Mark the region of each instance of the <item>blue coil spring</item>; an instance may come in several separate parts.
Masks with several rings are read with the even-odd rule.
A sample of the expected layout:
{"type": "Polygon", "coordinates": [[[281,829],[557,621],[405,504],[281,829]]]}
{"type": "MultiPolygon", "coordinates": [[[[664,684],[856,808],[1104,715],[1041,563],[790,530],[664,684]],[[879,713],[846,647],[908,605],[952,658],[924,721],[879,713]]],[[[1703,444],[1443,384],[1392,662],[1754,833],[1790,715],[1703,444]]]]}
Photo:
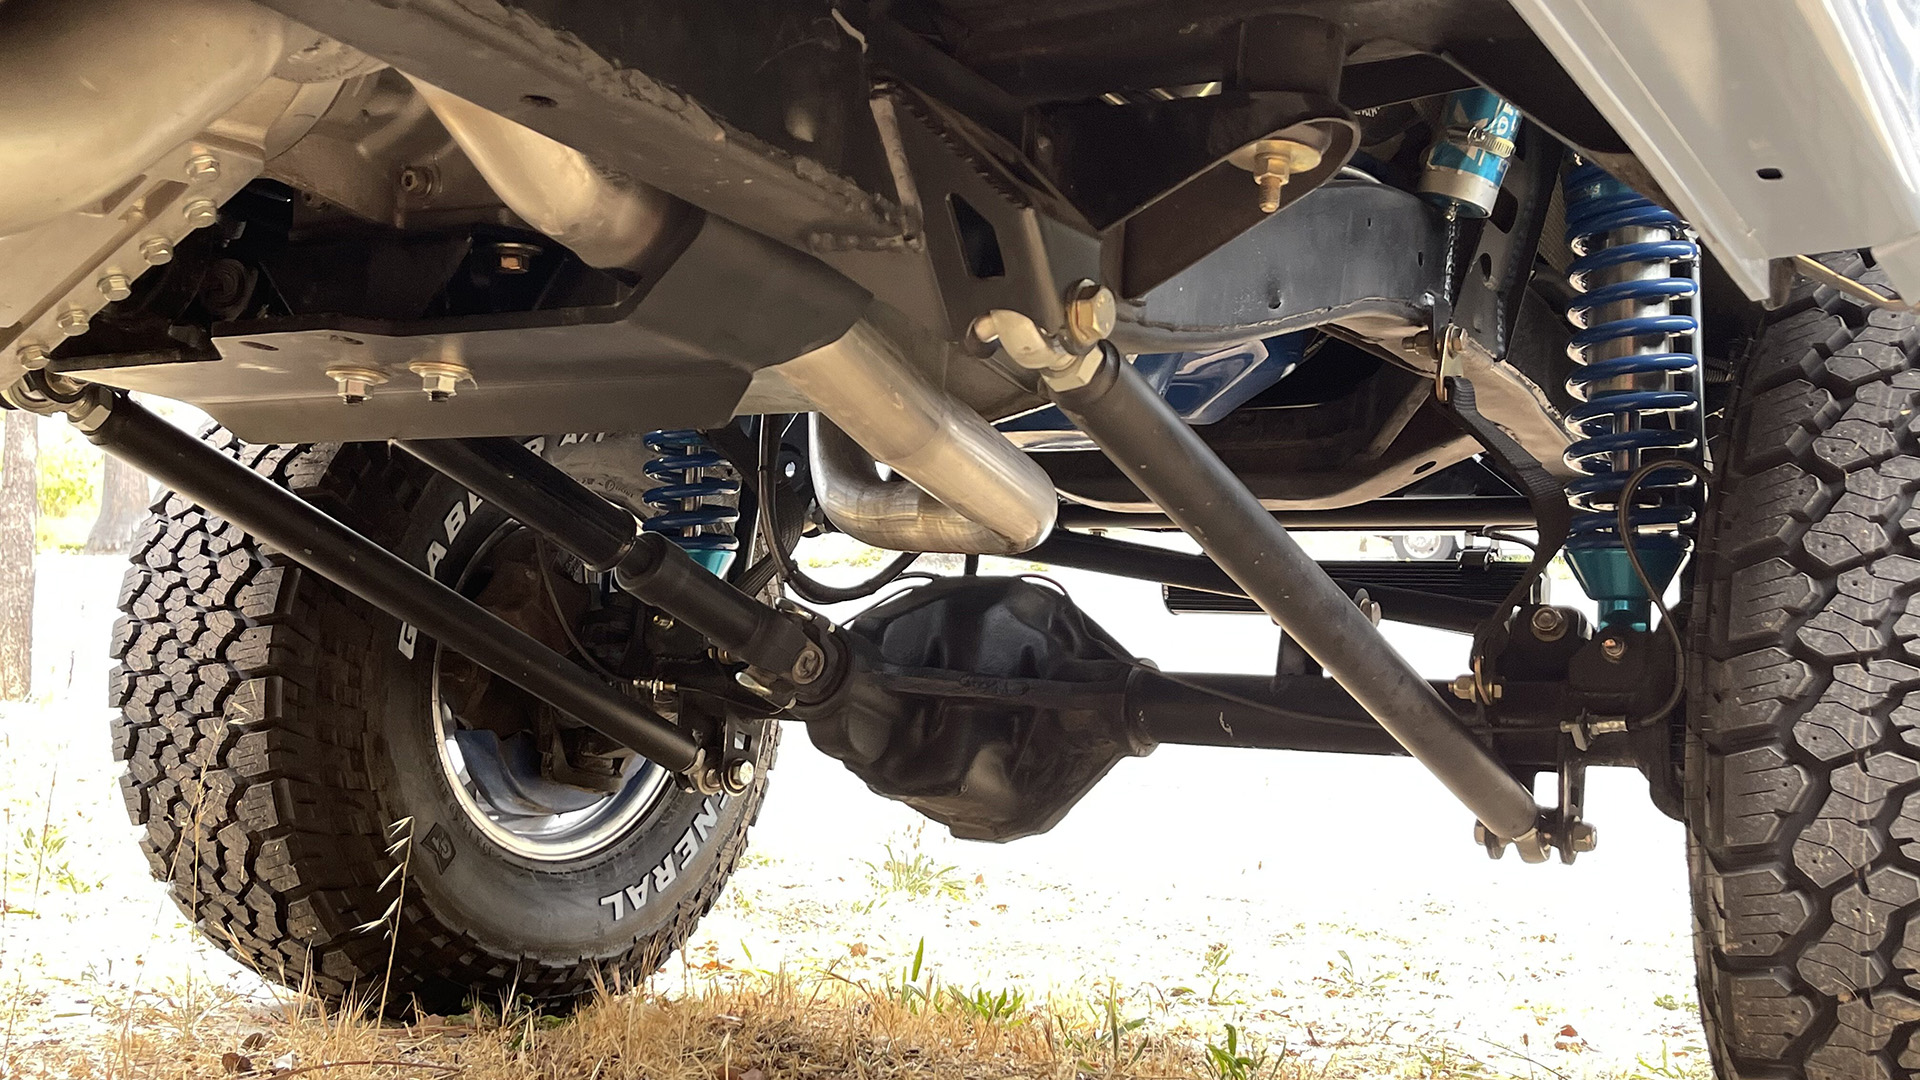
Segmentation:
{"type": "Polygon", "coordinates": [[[659,483],[642,494],[643,501],[661,510],[641,523],[645,531],[665,534],[682,548],[692,552],[730,552],[738,549],[740,540],[729,531],[716,531],[739,520],[739,508],[718,500],[737,494],[741,487],[738,479],[713,474],[727,464],[698,430],[686,429],[648,431],[643,440],[655,456],[644,465],[644,472],[659,483]]]}
{"type": "MultiPolygon", "coordinates": [[[[1630,473],[1646,462],[1665,457],[1700,457],[1700,360],[1693,350],[1701,326],[1695,314],[1673,310],[1675,302],[1692,300],[1698,289],[1694,278],[1673,275],[1671,263],[1697,265],[1700,253],[1679,216],[1636,193],[1596,165],[1581,164],[1570,171],[1565,182],[1567,235],[1575,255],[1567,274],[1580,295],[1568,310],[1575,327],[1568,353],[1578,366],[1566,384],[1570,394],[1582,403],[1569,411],[1567,426],[1576,439],[1565,453],[1567,464],[1584,474],[1567,485],[1575,510],[1568,550],[1619,547],[1616,505],[1630,473]]],[[[1676,535],[1693,523],[1692,474],[1676,469],[1653,471],[1637,486],[1630,521],[1635,533],[1676,535]]]]}

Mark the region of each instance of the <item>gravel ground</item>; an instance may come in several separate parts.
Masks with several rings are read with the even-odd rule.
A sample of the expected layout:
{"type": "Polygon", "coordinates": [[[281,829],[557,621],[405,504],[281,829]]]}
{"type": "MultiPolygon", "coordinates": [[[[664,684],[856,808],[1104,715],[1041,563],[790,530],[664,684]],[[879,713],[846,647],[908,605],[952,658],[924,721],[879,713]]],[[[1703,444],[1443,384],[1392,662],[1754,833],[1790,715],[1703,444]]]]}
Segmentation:
{"type": "MultiPolygon", "coordinates": [[[[887,982],[924,951],[924,974],[959,988],[1011,989],[1066,1009],[1114,996],[1122,1013],[1174,1036],[1211,1040],[1229,1023],[1334,1075],[1707,1076],[1693,997],[1681,829],[1652,810],[1637,773],[1598,769],[1590,781],[1589,816],[1600,828],[1601,847],[1574,867],[1489,861],[1471,844],[1469,816],[1409,761],[1169,747],[1123,763],[1050,834],[1001,847],[955,841],[902,806],[879,799],[791,728],[748,860],[684,956],[660,977],[692,985],[715,974],[749,968],[887,982]],[[951,889],[920,899],[886,887],[888,853],[951,889]]],[[[35,702],[0,706],[0,751],[10,766],[0,790],[4,918],[0,920],[1,1075],[113,1030],[140,995],[245,1019],[286,997],[200,942],[148,874],[122,809],[103,707],[106,639],[122,564],[114,557],[46,556],[40,562],[35,702]]],[[[1269,671],[1277,632],[1256,617],[1166,615],[1151,587],[1062,571],[1053,575],[1126,644],[1170,670],[1269,671]]],[[[1398,643],[1430,677],[1458,673],[1461,639],[1396,627],[1398,643]]]]}

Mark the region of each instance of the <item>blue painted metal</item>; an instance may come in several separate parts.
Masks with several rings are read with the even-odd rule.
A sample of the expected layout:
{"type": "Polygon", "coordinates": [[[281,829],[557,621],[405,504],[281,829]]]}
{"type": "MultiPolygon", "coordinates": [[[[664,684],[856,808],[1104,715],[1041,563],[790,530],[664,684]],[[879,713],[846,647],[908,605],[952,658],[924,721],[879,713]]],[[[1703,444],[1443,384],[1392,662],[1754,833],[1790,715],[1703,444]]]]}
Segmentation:
{"type": "Polygon", "coordinates": [[[740,518],[738,507],[717,500],[740,492],[740,480],[715,474],[728,466],[697,429],[649,431],[643,438],[655,455],[644,467],[645,474],[659,482],[641,496],[646,503],[661,510],[641,522],[645,531],[664,534],[716,575],[725,575],[739,547],[739,539],[729,532],[715,531],[722,526],[730,526],[740,518]]]}
{"type": "MultiPolygon", "coordinates": [[[[1575,515],[1566,549],[1577,581],[1599,606],[1602,625],[1646,628],[1651,600],[1631,568],[1617,530],[1617,506],[1628,476],[1645,463],[1667,457],[1696,461],[1701,457],[1699,330],[1694,273],[1700,253],[1680,217],[1643,197],[1595,165],[1571,169],[1565,181],[1567,233],[1576,257],[1567,272],[1580,294],[1568,311],[1576,328],[1568,353],[1580,365],[1568,380],[1568,391],[1583,403],[1568,413],[1567,425],[1577,439],[1566,451],[1566,462],[1583,474],[1567,486],[1575,515]]],[[[1692,548],[1687,532],[1695,522],[1692,473],[1679,468],[1651,472],[1637,488],[1630,520],[1636,550],[1655,587],[1664,591],[1692,548]]]]}
{"type": "Polygon", "coordinates": [[[1463,217],[1484,218],[1491,213],[1514,148],[1521,117],[1516,107],[1484,87],[1453,92],[1444,103],[1439,134],[1428,153],[1418,188],[1423,197],[1463,217]]]}
{"type": "MultiPolygon", "coordinates": [[[[1248,401],[1292,372],[1300,363],[1313,332],[1304,331],[1207,352],[1142,354],[1133,358],[1133,365],[1188,424],[1203,426],[1221,421],[1248,401]]],[[[1075,450],[1096,448],[1057,408],[1049,406],[1002,421],[997,426],[1015,442],[1028,450],[1075,450]]]]}

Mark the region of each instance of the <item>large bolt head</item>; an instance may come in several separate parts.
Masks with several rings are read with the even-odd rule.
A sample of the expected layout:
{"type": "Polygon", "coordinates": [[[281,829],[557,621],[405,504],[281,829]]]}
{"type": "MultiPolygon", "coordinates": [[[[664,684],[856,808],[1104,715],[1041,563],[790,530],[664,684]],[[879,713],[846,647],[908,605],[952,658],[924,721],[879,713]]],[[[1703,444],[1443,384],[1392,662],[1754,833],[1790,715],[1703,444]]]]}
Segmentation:
{"type": "Polygon", "coordinates": [[[218,221],[218,206],[210,199],[196,199],[187,203],[183,209],[184,216],[189,226],[196,229],[212,225],[218,221]]]}
{"type": "Polygon", "coordinates": [[[1564,613],[1557,608],[1547,607],[1539,607],[1534,610],[1530,618],[1530,627],[1536,639],[1545,642],[1557,641],[1564,636],[1567,628],[1567,620],[1564,613]]]}
{"type": "Polygon", "coordinates": [[[737,794],[745,792],[753,783],[756,773],[754,764],[751,760],[741,759],[730,764],[726,769],[724,775],[725,786],[730,793],[737,794]]]}
{"type": "Polygon", "coordinates": [[[65,310],[56,318],[56,326],[65,336],[76,337],[87,332],[90,320],[89,313],[78,307],[65,310]]]}
{"type": "Polygon", "coordinates": [[[1066,334],[1072,344],[1082,350],[1089,349],[1112,334],[1117,317],[1116,301],[1111,291],[1090,280],[1082,280],[1069,289],[1066,298],[1066,334]]]}
{"type": "Polygon", "coordinates": [[[164,237],[154,236],[143,240],[139,246],[141,257],[150,265],[162,265],[171,261],[174,254],[173,244],[164,237]]]}
{"type": "Polygon", "coordinates": [[[1627,644],[1624,639],[1614,635],[1610,635],[1600,641],[1600,651],[1603,658],[1610,662],[1619,663],[1627,653],[1627,644]]]}
{"type": "Polygon", "coordinates": [[[132,291],[130,279],[125,274],[109,273],[98,279],[95,286],[108,301],[120,301],[128,298],[132,291]]]}
{"type": "Polygon", "coordinates": [[[192,180],[200,182],[209,182],[218,178],[220,171],[220,164],[217,158],[209,154],[198,154],[189,159],[187,163],[187,174],[192,180]]]}

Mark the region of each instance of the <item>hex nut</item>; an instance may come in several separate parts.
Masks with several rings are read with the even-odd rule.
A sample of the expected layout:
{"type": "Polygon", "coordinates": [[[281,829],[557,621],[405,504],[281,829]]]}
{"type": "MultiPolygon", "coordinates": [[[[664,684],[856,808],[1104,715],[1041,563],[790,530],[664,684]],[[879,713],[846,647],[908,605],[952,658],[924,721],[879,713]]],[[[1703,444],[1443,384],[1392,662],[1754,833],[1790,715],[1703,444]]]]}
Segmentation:
{"type": "Polygon", "coordinates": [[[65,413],[75,429],[83,433],[92,433],[98,429],[112,413],[113,397],[107,387],[95,385],[88,388],[81,397],[66,408],[65,413]]]}
{"type": "Polygon", "coordinates": [[[1266,213],[1274,213],[1280,208],[1285,188],[1292,175],[1317,168],[1324,157],[1319,149],[1292,139],[1272,139],[1257,141],[1251,148],[1251,167],[1260,195],[1260,209],[1266,213]]]}
{"type": "Polygon", "coordinates": [[[27,344],[19,347],[16,351],[16,358],[22,367],[28,370],[38,370],[46,366],[50,358],[49,350],[44,346],[37,344],[27,344]]]}
{"type": "Polygon", "coordinates": [[[335,381],[337,393],[343,403],[349,405],[356,405],[365,401],[373,387],[386,383],[390,379],[385,373],[376,369],[355,367],[339,367],[328,369],[327,375],[335,381]]]}
{"type": "Polygon", "coordinates": [[[1495,682],[1483,689],[1474,674],[1468,673],[1455,677],[1448,686],[1449,692],[1458,699],[1471,702],[1480,701],[1485,698],[1484,703],[1490,704],[1503,698],[1504,690],[1502,684],[1495,682]]]}
{"type": "Polygon", "coordinates": [[[1568,621],[1563,612],[1556,608],[1543,606],[1535,609],[1530,618],[1529,623],[1534,637],[1541,642],[1557,641],[1565,635],[1568,621]]]}
{"type": "Polygon", "coordinates": [[[1046,372],[1041,378],[1051,388],[1057,391],[1068,391],[1080,389],[1090,384],[1105,360],[1104,352],[1097,348],[1093,348],[1058,369],[1046,372]]]}
{"type": "Polygon", "coordinates": [[[84,309],[73,307],[62,312],[56,320],[56,326],[65,336],[76,337],[87,332],[91,316],[84,309]]]}
{"type": "Polygon", "coordinates": [[[500,242],[491,246],[495,272],[507,275],[516,275],[528,273],[531,269],[536,258],[541,254],[541,250],[537,245],[519,242],[500,242]]]}
{"type": "Polygon", "coordinates": [[[472,372],[463,365],[445,361],[417,361],[409,365],[409,370],[422,379],[422,388],[433,402],[443,402],[456,396],[460,382],[473,382],[472,372]]]}

